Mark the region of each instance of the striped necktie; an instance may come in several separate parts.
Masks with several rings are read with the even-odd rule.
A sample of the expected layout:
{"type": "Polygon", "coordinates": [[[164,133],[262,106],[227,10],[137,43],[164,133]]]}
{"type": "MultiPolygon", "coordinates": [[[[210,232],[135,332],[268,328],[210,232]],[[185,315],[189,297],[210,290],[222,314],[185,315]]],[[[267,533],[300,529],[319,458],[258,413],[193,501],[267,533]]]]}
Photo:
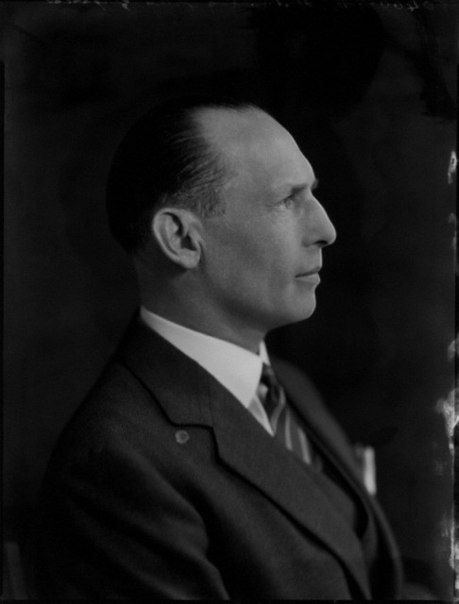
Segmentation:
{"type": "Polygon", "coordinates": [[[293,452],[305,463],[310,464],[312,457],[309,443],[304,431],[300,428],[287,404],[285,392],[279,383],[271,367],[267,364],[263,364],[262,373],[257,393],[263,405],[271,425],[274,434],[287,448],[293,452]]]}

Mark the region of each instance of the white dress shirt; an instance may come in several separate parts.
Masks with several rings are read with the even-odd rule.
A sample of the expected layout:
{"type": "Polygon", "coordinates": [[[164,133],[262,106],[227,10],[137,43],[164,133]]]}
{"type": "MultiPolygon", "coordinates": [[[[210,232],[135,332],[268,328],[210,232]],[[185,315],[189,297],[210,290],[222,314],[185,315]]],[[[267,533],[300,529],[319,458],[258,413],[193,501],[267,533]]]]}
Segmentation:
{"type": "Polygon", "coordinates": [[[265,344],[261,341],[258,355],[232,343],[198,332],[168,320],[148,310],[142,306],[140,310],[140,317],[147,325],[170,343],[203,367],[233,395],[272,436],[273,432],[266,413],[257,395],[257,390],[260,380],[263,363],[270,364],[265,344]]]}

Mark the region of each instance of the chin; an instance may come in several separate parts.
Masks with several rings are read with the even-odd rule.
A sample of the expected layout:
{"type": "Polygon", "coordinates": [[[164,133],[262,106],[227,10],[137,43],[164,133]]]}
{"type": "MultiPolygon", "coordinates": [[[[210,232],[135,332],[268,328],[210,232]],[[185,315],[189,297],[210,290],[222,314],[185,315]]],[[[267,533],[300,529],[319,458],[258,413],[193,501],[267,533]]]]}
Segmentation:
{"type": "Polygon", "coordinates": [[[300,322],[306,320],[311,317],[315,310],[316,306],[316,301],[314,296],[314,299],[310,301],[305,305],[303,300],[301,305],[297,305],[295,309],[291,309],[283,315],[281,316],[278,315],[278,319],[274,328],[285,326],[294,323],[300,322]]]}
{"type": "Polygon", "coordinates": [[[306,316],[303,318],[307,319],[308,318],[315,312],[316,308],[316,302],[315,297],[313,301],[306,311],[306,316]]]}
{"type": "Polygon", "coordinates": [[[302,315],[295,320],[295,322],[299,322],[304,321],[308,319],[313,315],[315,310],[315,306],[302,313],[302,315]]]}
{"type": "Polygon", "coordinates": [[[308,319],[314,312],[316,308],[316,299],[315,295],[307,299],[306,304],[304,298],[301,304],[298,305],[296,322],[308,319]]]}

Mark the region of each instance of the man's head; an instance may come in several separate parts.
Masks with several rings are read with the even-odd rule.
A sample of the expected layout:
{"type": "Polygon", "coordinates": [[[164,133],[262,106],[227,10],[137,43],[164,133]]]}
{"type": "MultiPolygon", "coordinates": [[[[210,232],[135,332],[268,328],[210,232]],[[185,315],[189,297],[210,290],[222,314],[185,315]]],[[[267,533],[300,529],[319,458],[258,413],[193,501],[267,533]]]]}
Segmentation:
{"type": "MultiPolygon", "coordinates": [[[[107,205],[109,224],[114,237],[128,253],[135,254],[144,248],[151,238],[151,220],[154,212],[164,204],[187,208],[202,216],[220,213],[218,190],[224,175],[222,166],[217,154],[209,148],[193,115],[198,107],[212,100],[192,97],[168,101],[157,106],[140,118],[131,128],[120,144],[113,159],[107,183],[107,205]]],[[[223,107],[242,106],[226,99],[223,107]]]]}
{"type": "MultiPolygon", "coordinates": [[[[183,302],[190,315],[199,315],[211,325],[203,330],[218,336],[219,325],[223,326],[220,336],[235,341],[242,332],[253,338],[262,336],[271,328],[308,318],[315,308],[315,289],[319,281],[318,272],[322,264],[322,247],[334,241],[336,233],[324,210],[312,193],[317,183],[313,169],[289,133],[267,113],[252,105],[197,103],[186,108],[175,122],[174,144],[177,148],[171,154],[169,139],[150,139],[159,136],[157,123],[153,129],[145,120],[136,126],[128,148],[134,156],[139,155],[140,170],[129,168],[125,153],[118,154],[114,166],[134,173],[133,189],[114,187],[115,175],[109,187],[109,211],[114,234],[126,248],[136,252],[138,257],[150,246],[156,259],[169,276],[167,294],[171,299],[183,294],[183,302]],[[132,215],[132,209],[127,209],[133,198],[135,208],[137,237],[122,235],[136,232],[133,226],[113,216],[132,215]],[[136,151],[135,136],[142,141],[136,151]],[[113,205],[113,190],[117,201],[113,205]]],[[[199,328],[195,319],[188,325],[199,328]]],[[[171,309],[177,300],[171,300],[171,309]]]]}

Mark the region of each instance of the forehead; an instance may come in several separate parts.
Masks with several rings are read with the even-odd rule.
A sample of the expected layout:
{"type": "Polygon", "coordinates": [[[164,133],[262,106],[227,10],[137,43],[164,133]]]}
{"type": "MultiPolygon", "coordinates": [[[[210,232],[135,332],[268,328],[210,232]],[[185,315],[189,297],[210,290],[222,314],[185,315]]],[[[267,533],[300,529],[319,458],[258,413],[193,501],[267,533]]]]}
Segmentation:
{"type": "Polygon", "coordinates": [[[254,187],[265,193],[280,191],[288,185],[313,184],[315,177],[312,167],[304,156],[293,138],[288,131],[269,115],[259,109],[251,108],[237,110],[217,108],[201,109],[197,117],[206,139],[218,152],[229,169],[230,183],[254,187]]]}

